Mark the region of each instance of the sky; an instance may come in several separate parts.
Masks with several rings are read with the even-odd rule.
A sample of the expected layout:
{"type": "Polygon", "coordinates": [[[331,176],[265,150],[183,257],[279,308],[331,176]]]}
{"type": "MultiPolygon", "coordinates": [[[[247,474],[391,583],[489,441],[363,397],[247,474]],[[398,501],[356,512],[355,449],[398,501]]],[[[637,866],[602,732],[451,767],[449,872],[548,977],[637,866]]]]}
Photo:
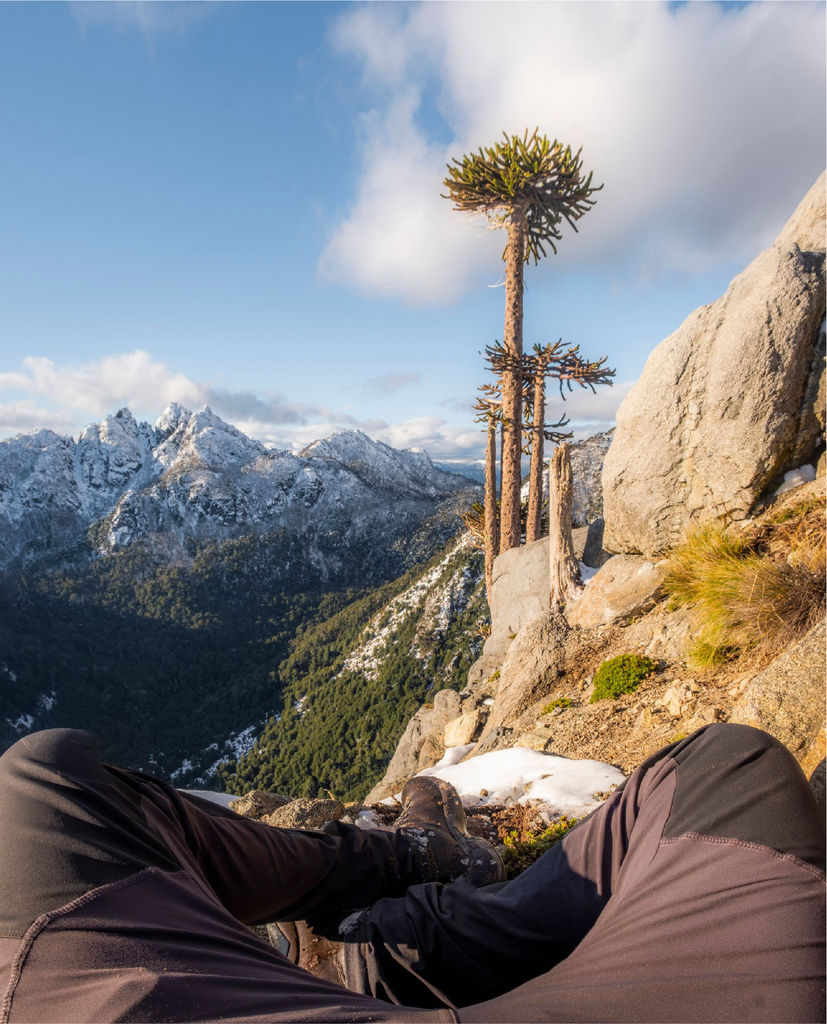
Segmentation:
{"type": "Polygon", "coordinates": [[[171,400],[195,409],[205,404],[247,433],[277,447],[296,449],[336,430],[357,428],[396,447],[424,447],[436,461],[480,459],[484,440],[471,410],[476,388],[487,379],[480,350],[503,335],[503,233],[454,210],[442,194],[446,162],[501,137],[535,128],[577,149],[603,189],[576,234],[565,226],[558,253],[525,270],[525,345],[562,339],[616,369],[615,385],[550,401],[549,417],[567,413],[578,438],[607,428],[654,347],[697,307],[721,296],[731,279],[774,238],[825,165],[825,5],[821,2],[744,3],[578,2],[496,3],[123,3],[2,3],[0,14],[0,437],[47,428],[71,434],[123,406],[152,422],[171,400]]]}

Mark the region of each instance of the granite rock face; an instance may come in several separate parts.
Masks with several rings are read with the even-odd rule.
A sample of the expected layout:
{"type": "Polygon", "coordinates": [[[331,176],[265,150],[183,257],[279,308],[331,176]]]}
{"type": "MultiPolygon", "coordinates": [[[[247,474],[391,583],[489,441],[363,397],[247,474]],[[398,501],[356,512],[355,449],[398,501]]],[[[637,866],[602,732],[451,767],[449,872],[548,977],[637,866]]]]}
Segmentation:
{"type": "Polygon", "coordinates": [[[750,681],[732,710],[729,721],[753,726],[765,730],[783,742],[802,763],[806,762],[811,749],[818,744],[819,736],[825,722],[825,642],[827,635],[826,623],[822,622],[750,681]]]}
{"type": "Polygon", "coordinates": [[[759,494],[784,470],[797,466],[815,452],[821,426],[813,407],[824,365],[821,328],[825,311],[824,255],[825,177],[821,176],[771,248],[761,254],[733,281],[724,297],[692,313],[680,328],[659,345],[649,358],[639,381],[619,407],[615,435],[602,466],[606,550],[623,553],[661,554],[680,540],[690,523],[722,518],[745,519],[759,494]]]}
{"type": "Polygon", "coordinates": [[[635,555],[616,555],[609,560],[590,581],[577,599],[566,606],[565,615],[570,625],[586,629],[614,623],[621,625],[650,610],[657,601],[666,572],[666,566],[635,555]]]}
{"type": "Polygon", "coordinates": [[[567,655],[566,640],[570,632],[568,625],[563,617],[546,615],[531,622],[521,630],[511,646],[502,667],[497,695],[488,720],[483,738],[498,727],[513,727],[521,716],[530,706],[552,690],[558,679],[563,673],[567,655]]]}
{"type": "Polygon", "coordinates": [[[364,799],[366,804],[376,803],[400,791],[405,782],[419,771],[419,755],[424,741],[432,730],[433,708],[421,706],[409,721],[388,766],[385,776],[371,790],[364,799]]]}

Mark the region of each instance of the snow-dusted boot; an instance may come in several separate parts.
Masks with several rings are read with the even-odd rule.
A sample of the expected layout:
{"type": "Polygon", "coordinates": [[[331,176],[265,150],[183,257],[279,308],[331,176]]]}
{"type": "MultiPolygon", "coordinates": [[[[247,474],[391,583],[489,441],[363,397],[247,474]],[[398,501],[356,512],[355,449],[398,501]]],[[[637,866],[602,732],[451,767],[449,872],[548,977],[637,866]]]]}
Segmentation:
{"type": "Polygon", "coordinates": [[[394,828],[410,837],[433,871],[432,881],[449,882],[463,876],[476,887],[501,881],[504,877],[503,863],[495,850],[486,840],[470,836],[467,831],[465,813],[457,791],[451,784],[438,778],[425,776],[412,778],[403,788],[401,796],[403,808],[394,828]]]}

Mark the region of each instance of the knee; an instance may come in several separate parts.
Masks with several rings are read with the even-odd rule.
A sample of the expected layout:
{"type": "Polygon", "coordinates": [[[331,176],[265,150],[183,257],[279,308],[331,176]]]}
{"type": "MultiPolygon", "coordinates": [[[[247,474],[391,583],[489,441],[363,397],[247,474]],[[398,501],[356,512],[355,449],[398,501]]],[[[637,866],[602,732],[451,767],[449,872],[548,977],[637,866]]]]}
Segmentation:
{"type": "Polygon", "coordinates": [[[7,778],[23,774],[28,775],[36,768],[46,768],[59,771],[75,767],[80,762],[97,759],[95,752],[95,742],[92,734],[81,730],[65,729],[53,729],[41,731],[22,737],[0,757],[0,776],[7,778]]]}
{"type": "Polygon", "coordinates": [[[783,743],[771,735],[757,728],[743,724],[715,723],[702,728],[678,744],[671,756],[683,765],[690,759],[698,762],[698,768],[726,761],[751,761],[771,751],[780,751],[794,759],[783,743]]]}

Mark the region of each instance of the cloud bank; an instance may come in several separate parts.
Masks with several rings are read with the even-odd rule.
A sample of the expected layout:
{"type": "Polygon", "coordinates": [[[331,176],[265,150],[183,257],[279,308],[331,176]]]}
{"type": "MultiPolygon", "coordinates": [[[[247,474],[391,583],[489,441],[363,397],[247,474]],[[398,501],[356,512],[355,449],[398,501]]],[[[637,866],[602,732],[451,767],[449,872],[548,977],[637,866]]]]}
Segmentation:
{"type": "MultiPolygon", "coordinates": [[[[152,357],[148,351],[136,350],[82,365],[59,365],[45,357],[27,357],[18,371],[0,373],[0,399],[12,399],[0,403],[0,436],[50,429],[58,433],[76,435],[92,419],[99,419],[127,405],[137,417],[154,420],[166,405],[174,401],[193,409],[206,405],[250,436],[280,448],[298,449],[339,429],[357,429],[396,448],[423,447],[434,459],[475,461],[483,456],[485,434],[474,425],[458,426],[449,419],[426,414],[392,424],[380,419],[359,419],[347,411],[288,400],[282,395],[230,390],[195,381],[152,357]]],[[[621,383],[612,388],[600,388],[596,395],[577,389],[563,403],[554,392],[549,395],[549,415],[568,414],[578,437],[608,428],[631,383],[621,383]]],[[[411,373],[378,377],[370,383],[377,398],[419,381],[421,374],[411,373]]],[[[470,403],[456,403],[467,423],[471,421],[470,403]]]]}
{"type": "Polygon", "coordinates": [[[408,4],[378,4],[350,9],[335,22],[330,43],[359,66],[368,106],[360,120],[363,172],[351,207],[336,228],[319,260],[319,277],[369,295],[419,305],[452,303],[470,287],[496,281],[503,238],[479,221],[457,214],[440,194],[447,160],[534,125],[583,151],[585,165],[605,187],[595,208],[581,220],[579,238],[567,231],[553,270],[589,263],[646,280],[666,272],[693,273],[718,260],[748,258],[767,245],[823,168],[825,141],[825,6],[819,3],[757,3],[727,10],[715,3],[511,3],[408,4]]]}

